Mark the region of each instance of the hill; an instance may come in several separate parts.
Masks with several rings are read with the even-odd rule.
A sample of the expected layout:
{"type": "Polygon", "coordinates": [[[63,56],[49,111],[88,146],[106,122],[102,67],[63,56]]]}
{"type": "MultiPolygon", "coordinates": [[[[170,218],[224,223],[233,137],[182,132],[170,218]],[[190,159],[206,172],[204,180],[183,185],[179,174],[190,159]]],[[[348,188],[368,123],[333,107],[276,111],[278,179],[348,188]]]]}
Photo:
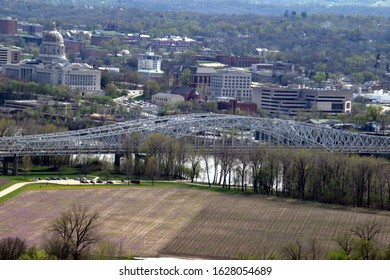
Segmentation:
{"type": "MultiPolygon", "coordinates": [[[[19,3],[26,4],[31,7],[38,5],[50,5],[55,6],[68,5],[76,8],[87,7],[91,8],[104,6],[109,9],[127,9],[135,8],[158,11],[186,11],[215,14],[251,14],[274,15],[282,15],[286,10],[290,10],[300,12],[305,11],[311,13],[340,14],[349,15],[367,15],[388,16],[390,9],[390,0],[381,1],[369,0],[365,1],[359,0],[348,0],[344,1],[338,0],[329,1],[325,0],[301,0],[297,1],[283,0],[279,1],[267,0],[216,0],[212,1],[204,0],[190,0],[186,1],[178,0],[166,0],[162,1],[156,0],[110,0],[100,1],[96,0],[92,1],[82,0],[19,0],[15,4],[19,3]]],[[[1,0],[3,8],[8,1],[1,0]]]]}

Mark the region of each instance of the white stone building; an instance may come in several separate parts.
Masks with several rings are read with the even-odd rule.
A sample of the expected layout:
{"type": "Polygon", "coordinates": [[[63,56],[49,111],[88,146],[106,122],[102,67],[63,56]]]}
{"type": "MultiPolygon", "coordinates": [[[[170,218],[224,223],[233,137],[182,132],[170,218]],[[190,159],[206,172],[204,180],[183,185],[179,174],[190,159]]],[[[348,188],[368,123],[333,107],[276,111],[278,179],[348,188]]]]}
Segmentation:
{"type": "Polygon", "coordinates": [[[157,105],[159,106],[163,106],[167,104],[174,104],[180,102],[184,102],[185,100],[183,96],[177,94],[163,93],[156,93],[158,94],[154,94],[151,99],[152,103],[157,105]]]}
{"type": "Polygon", "coordinates": [[[152,52],[145,54],[140,54],[138,57],[138,72],[144,81],[148,80],[149,79],[158,79],[162,77],[164,73],[161,69],[162,56],[160,55],[156,55],[152,52]]]}
{"type": "Polygon", "coordinates": [[[217,99],[222,97],[227,98],[235,99],[238,101],[252,101],[251,74],[247,72],[243,72],[235,70],[221,70],[211,74],[210,85],[210,91],[212,99],[217,99]]]}

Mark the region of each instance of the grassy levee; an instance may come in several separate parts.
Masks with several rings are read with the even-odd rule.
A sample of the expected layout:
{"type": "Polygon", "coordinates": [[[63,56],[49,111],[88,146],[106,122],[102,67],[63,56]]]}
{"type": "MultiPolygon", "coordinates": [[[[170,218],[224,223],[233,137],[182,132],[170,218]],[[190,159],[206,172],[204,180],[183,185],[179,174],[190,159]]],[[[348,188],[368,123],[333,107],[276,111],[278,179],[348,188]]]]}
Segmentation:
{"type": "Polygon", "coordinates": [[[27,180],[23,177],[24,178],[18,178],[10,181],[6,184],[0,187],[0,191],[5,189],[17,183],[26,182],[26,181],[31,183],[22,187],[0,198],[0,204],[26,191],[31,190],[58,190],[73,189],[77,190],[86,189],[113,188],[130,188],[134,187],[157,188],[167,187],[172,188],[185,188],[197,190],[209,191],[219,193],[224,193],[232,195],[255,195],[254,193],[247,191],[242,192],[238,190],[229,190],[216,185],[211,187],[211,189],[208,185],[198,184],[194,184],[182,182],[158,181],[153,183],[149,181],[143,181],[139,184],[128,184],[127,182],[112,184],[103,183],[94,185],[90,184],[60,184],[27,180]]]}

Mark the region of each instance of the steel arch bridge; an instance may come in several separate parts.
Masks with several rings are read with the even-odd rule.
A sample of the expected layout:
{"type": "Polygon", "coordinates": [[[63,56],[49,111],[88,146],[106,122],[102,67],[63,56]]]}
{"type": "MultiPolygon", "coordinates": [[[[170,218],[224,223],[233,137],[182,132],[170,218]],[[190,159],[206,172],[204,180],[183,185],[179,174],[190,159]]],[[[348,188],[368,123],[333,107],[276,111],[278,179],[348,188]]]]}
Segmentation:
{"type": "Polygon", "coordinates": [[[176,138],[184,138],[196,147],[214,148],[223,147],[248,148],[259,142],[267,145],[297,148],[320,149],[336,152],[382,154],[390,153],[390,137],[377,136],[338,130],[320,126],[286,120],[219,114],[188,114],[135,120],[99,127],[66,132],[23,136],[7,137],[0,138],[0,158],[28,155],[32,156],[51,155],[86,154],[117,154],[125,152],[128,136],[135,132],[139,132],[144,137],[152,133],[161,133],[176,138]]]}

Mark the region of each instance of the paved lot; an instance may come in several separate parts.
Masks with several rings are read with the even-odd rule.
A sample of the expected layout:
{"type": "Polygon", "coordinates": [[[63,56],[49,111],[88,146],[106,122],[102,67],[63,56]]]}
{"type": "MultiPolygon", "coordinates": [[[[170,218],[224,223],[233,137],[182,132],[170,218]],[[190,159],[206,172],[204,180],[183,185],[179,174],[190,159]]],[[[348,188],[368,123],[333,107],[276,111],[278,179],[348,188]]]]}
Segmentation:
{"type": "MultiPolygon", "coordinates": [[[[60,180],[42,180],[25,182],[17,183],[0,192],[0,197],[2,197],[24,186],[28,184],[40,184],[38,183],[47,184],[45,183],[49,184],[70,185],[94,185],[91,183],[81,183],[80,180],[70,179],[64,180],[66,179],[62,179],[60,180]]],[[[96,185],[99,185],[106,184],[106,182],[102,183],[96,183],[96,185]]],[[[111,181],[114,183],[112,184],[116,184],[119,182],[115,181],[111,181]]],[[[94,180],[96,181],[98,178],[97,176],[94,180]]],[[[90,180],[87,181],[90,182],[90,180]]]]}

